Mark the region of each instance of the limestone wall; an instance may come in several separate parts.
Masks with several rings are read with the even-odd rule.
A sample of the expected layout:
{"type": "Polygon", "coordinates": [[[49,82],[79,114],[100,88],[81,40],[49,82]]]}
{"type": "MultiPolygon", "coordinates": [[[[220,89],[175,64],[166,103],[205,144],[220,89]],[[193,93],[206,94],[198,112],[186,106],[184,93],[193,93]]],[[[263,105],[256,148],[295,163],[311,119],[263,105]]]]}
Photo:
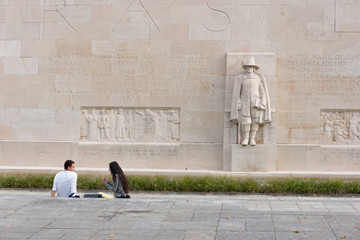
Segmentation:
{"type": "Polygon", "coordinates": [[[109,161],[115,160],[127,168],[224,170],[229,171],[317,170],[332,171],[360,171],[360,145],[356,131],[360,131],[360,48],[358,43],[360,39],[360,0],[308,1],[276,0],[104,0],[0,0],[0,166],[59,167],[67,159],[74,159],[78,167],[94,168],[105,167],[109,161]],[[272,122],[260,129],[257,136],[258,146],[242,148],[236,144],[234,127],[229,120],[229,99],[234,76],[240,72],[243,56],[254,56],[267,80],[271,103],[272,122]]]}

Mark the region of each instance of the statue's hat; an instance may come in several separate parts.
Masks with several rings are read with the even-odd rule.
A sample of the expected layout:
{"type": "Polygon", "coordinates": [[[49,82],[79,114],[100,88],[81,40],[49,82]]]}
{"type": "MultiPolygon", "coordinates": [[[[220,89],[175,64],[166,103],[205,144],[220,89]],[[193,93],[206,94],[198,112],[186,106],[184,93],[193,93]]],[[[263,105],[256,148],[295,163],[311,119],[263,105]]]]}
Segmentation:
{"type": "Polygon", "coordinates": [[[255,64],[255,60],[254,57],[249,57],[246,63],[245,61],[242,66],[245,70],[246,67],[254,67],[256,71],[257,70],[259,69],[259,66],[255,64]]]}

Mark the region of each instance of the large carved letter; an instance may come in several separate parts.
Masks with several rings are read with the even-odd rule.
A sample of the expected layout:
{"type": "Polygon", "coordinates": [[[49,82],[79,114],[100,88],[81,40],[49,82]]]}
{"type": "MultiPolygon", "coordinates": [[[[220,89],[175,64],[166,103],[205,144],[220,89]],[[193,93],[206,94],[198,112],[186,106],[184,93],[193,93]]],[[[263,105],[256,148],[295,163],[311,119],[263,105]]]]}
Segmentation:
{"type": "MultiPolygon", "coordinates": [[[[160,29],[159,28],[151,16],[148,11],[145,7],[141,0],[133,0],[131,4],[130,3],[130,7],[134,1],[137,1],[141,6],[142,9],[144,9],[139,11],[145,11],[147,15],[151,21],[160,33],[160,29]]],[[[140,10],[127,10],[130,12],[137,12],[140,10]]]]}
{"type": "MultiPolygon", "coordinates": [[[[63,5],[56,5],[56,9],[54,10],[45,10],[44,6],[44,2],[42,3],[43,7],[42,12],[43,10],[43,14],[44,16],[44,12],[56,12],[63,20],[72,30],[76,32],[76,30],[67,20],[60,12],[61,10],[65,8],[67,4],[66,5],[66,0],[62,0],[63,5]]],[[[43,26],[44,28],[44,23],[43,26]]],[[[43,20],[44,22],[44,19],[43,20]]],[[[44,29],[43,30],[44,32],[44,29]]]]}
{"type": "Polygon", "coordinates": [[[202,24],[204,28],[205,28],[210,31],[214,32],[218,32],[225,31],[230,25],[230,19],[229,15],[225,12],[214,8],[209,5],[209,2],[210,0],[207,1],[207,6],[210,10],[218,13],[224,15],[227,19],[227,26],[221,29],[212,29],[208,27],[203,24],[202,24]]]}

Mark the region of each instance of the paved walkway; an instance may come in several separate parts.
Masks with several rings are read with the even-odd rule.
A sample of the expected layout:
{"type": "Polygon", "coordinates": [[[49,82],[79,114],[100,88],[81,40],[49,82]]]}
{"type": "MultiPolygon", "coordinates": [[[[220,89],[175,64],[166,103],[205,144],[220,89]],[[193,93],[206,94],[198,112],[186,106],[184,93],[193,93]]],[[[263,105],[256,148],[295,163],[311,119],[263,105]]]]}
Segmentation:
{"type": "MultiPolygon", "coordinates": [[[[0,190],[0,239],[32,239],[91,239],[95,240],[122,239],[152,239],[156,240],[187,239],[214,239],[218,240],[225,239],[319,239],[360,239],[360,199],[356,198],[332,197],[310,197],[292,196],[284,197],[261,195],[189,194],[131,193],[131,199],[49,199],[50,192],[28,191],[0,190]]],[[[80,192],[81,196],[85,193],[80,192]]]]}

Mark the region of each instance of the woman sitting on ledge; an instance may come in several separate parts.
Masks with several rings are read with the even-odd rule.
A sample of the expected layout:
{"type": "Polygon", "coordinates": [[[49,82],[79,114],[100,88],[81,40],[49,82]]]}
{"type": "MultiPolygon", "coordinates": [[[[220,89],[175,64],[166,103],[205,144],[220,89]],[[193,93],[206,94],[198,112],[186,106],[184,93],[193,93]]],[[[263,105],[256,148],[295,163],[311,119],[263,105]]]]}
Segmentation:
{"type": "Polygon", "coordinates": [[[114,183],[110,183],[105,177],[102,181],[102,185],[103,184],[110,190],[114,192],[114,194],[113,195],[101,193],[102,198],[130,198],[129,194],[128,196],[129,188],[128,182],[126,178],[126,177],[118,163],[114,161],[109,164],[109,170],[112,176],[113,182],[114,183]]]}

